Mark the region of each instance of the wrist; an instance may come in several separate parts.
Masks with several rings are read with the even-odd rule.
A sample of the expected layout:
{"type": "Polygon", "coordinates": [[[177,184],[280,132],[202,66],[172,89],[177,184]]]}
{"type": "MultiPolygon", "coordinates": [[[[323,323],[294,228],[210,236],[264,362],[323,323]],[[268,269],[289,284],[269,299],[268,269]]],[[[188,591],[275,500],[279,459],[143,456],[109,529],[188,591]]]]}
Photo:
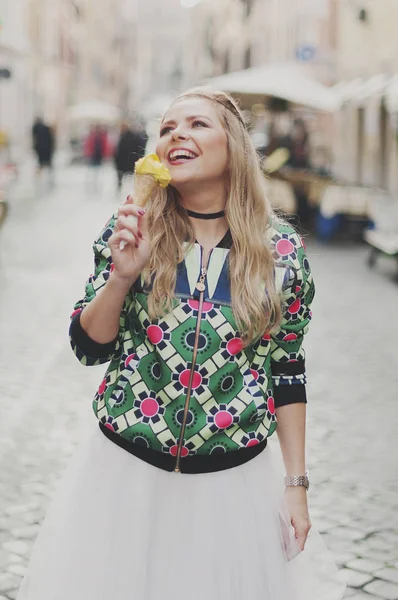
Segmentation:
{"type": "Polygon", "coordinates": [[[285,489],[285,493],[290,496],[300,497],[303,496],[307,497],[307,490],[305,486],[286,486],[285,489]]]}
{"type": "Polygon", "coordinates": [[[108,282],[108,286],[110,283],[110,287],[114,287],[125,295],[127,294],[137,277],[136,276],[130,277],[125,277],[121,276],[114,270],[110,275],[108,282]]]}

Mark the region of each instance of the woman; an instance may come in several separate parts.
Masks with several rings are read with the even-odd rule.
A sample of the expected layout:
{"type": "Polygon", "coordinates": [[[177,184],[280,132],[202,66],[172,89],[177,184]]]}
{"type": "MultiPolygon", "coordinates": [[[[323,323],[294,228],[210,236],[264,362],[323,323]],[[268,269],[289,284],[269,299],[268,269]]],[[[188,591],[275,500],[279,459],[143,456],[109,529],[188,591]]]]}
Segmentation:
{"type": "MultiPolygon", "coordinates": [[[[160,598],[182,600],[245,600],[251,597],[273,600],[341,598],[343,590],[330,580],[327,594],[315,586],[303,551],[310,528],[306,494],[308,485],[304,454],[305,410],[305,374],[302,341],[309,322],[314,286],[304,248],[293,228],[277,220],[265,198],[262,174],[239,110],[227,94],[197,90],[181,95],[172,105],[163,119],[156,153],[171,172],[172,186],[155,194],[146,210],[137,207],[130,197],[109,222],[94,244],[95,272],[87,282],[85,296],[76,305],[70,328],[72,349],[85,366],[111,362],[93,401],[100,427],[76,454],[61,484],[38,539],[18,600],[154,600],[160,598]],[[276,430],[275,420],[288,477],[285,499],[271,465],[267,438],[276,430]],[[128,246],[120,250],[121,240],[128,246]]],[[[323,587],[329,575],[324,570],[321,577],[323,587]]]]}

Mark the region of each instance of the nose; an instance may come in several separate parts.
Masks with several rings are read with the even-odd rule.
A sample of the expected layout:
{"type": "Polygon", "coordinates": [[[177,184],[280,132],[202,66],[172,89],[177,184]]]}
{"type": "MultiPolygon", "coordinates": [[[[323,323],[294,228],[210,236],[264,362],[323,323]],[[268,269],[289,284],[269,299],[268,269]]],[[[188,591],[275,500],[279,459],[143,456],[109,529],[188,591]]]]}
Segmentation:
{"type": "Polygon", "coordinates": [[[188,136],[187,135],[183,128],[179,127],[177,127],[173,130],[172,134],[172,138],[174,141],[179,140],[186,140],[188,136]]]}

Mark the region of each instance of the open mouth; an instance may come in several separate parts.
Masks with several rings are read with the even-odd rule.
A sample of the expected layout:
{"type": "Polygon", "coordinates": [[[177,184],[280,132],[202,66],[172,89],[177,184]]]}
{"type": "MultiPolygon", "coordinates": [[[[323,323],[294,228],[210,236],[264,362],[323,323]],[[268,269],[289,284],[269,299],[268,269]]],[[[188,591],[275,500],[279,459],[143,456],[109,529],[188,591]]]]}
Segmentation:
{"type": "Polygon", "coordinates": [[[182,149],[171,150],[168,156],[168,160],[170,164],[181,164],[195,159],[199,156],[190,150],[182,149]]]}

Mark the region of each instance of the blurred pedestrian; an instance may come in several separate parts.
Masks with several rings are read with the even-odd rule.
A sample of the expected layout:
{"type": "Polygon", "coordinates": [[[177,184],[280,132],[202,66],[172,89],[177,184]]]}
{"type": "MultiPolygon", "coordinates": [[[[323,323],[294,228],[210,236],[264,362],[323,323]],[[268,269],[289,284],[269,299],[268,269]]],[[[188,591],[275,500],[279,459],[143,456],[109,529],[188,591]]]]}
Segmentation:
{"type": "Polygon", "coordinates": [[[66,473],[38,538],[18,600],[246,600],[253,597],[265,600],[341,600],[345,585],[336,584],[324,563],[315,583],[315,566],[322,553],[307,555],[306,539],[311,526],[307,503],[308,476],[305,471],[305,368],[302,342],[310,321],[314,285],[304,245],[294,230],[274,214],[266,198],[265,184],[256,153],[236,103],[223,92],[192,90],[176,98],[163,119],[156,153],[171,172],[171,187],[157,190],[145,208],[137,206],[130,197],[105,227],[94,244],[95,271],[86,284],[83,298],[76,303],[70,329],[72,349],[84,366],[111,362],[94,398],[94,411],[99,423],[87,437],[66,473]],[[277,427],[279,441],[288,475],[285,481],[274,473],[268,440],[277,427]]]}
{"type": "Polygon", "coordinates": [[[123,123],[121,127],[120,136],[115,149],[114,158],[115,166],[117,171],[118,189],[120,190],[122,186],[123,178],[126,174],[132,174],[134,171],[134,167],[137,160],[144,156],[145,149],[148,138],[145,129],[137,124],[134,128],[130,128],[127,123],[123,123]]]}
{"type": "Polygon", "coordinates": [[[50,182],[53,183],[53,157],[55,146],[55,138],[54,133],[51,127],[43,121],[42,117],[37,117],[32,128],[32,136],[33,148],[36,154],[38,165],[37,174],[40,175],[45,167],[49,170],[50,178],[50,182]]]}
{"type": "Polygon", "coordinates": [[[280,114],[274,115],[269,125],[268,134],[268,144],[265,151],[265,155],[268,156],[272,154],[276,150],[283,148],[287,149],[289,156],[291,152],[292,140],[290,131],[291,125],[290,116],[286,113],[282,113],[280,114]]]}
{"type": "Polygon", "coordinates": [[[290,136],[291,142],[290,150],[291,154],[289,164],[291,167],[299,169],[306,169],[310,168],[310,154],[309,135],[304,122],[302,119],[294,119],[293,124],[292,131],[290,136]]]}
{"type": "Polygon", "coordinates": [[[96,125],[91,130],[84,144],[84,154],[89,163],[90,171],[89,170],[91,184],[94,189],[98,189],[99,170],[105,159],[109,157],[111,153],[110,141],[106,129],[100,125],[96,125]]]}
{"type": "MultiPolygon", "coordinates": [[[[287,164],[294,170],[306,170],[310,169],[310,150],[309,135],[305,123],[302,119],[298,118],[293,121],[291,136],[290,158],[287,164]]],[[[297,205],[297,220],[295,224],[298,229],[304,234],[308,229],[312,229],[313,225],[312,221],[315,215],[315,212],[308,202],[308,183],[296,179],[293,184],[297,205]]]]}

